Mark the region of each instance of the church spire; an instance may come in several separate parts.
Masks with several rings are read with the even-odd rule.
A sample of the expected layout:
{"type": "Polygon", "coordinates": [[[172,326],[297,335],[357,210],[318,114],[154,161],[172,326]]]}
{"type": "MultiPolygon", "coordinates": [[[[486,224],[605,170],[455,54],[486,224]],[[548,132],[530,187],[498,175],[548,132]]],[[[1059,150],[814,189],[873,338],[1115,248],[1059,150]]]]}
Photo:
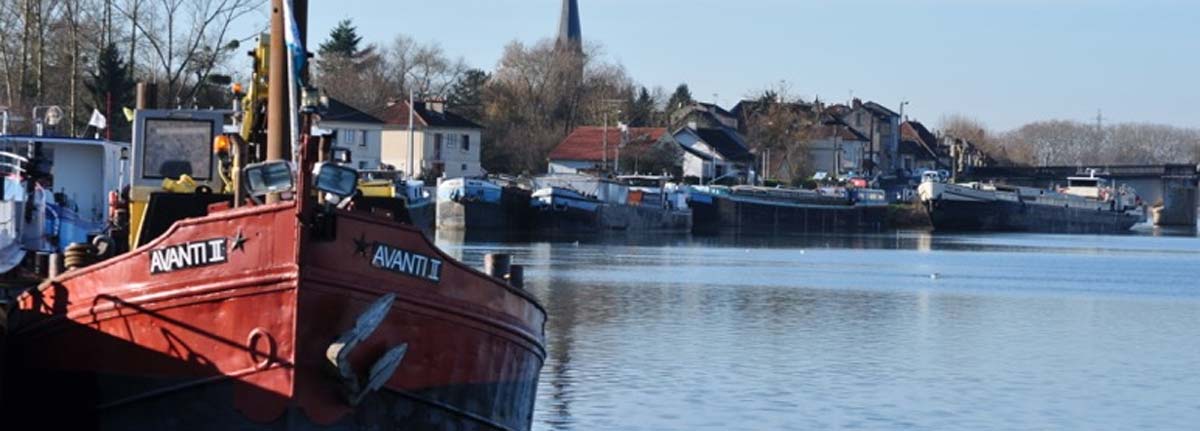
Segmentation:
{"type": "Polygon", "coordinates": [[[569,48],[578,51],[582,51],[582,38],[578,5],[576,0],[563,0],[563,4],[559,28],[559,32],[556,43],[559,48],[569,48]]]}

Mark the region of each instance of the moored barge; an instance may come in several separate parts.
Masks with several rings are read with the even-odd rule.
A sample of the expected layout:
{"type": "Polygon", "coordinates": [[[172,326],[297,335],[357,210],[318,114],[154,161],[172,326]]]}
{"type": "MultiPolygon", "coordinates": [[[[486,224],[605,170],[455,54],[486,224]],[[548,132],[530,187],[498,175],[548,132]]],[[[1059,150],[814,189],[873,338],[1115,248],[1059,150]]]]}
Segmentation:
{"type": "Polygon", "coordinates": [[[530,204],[532,192],[528,187],[520,185],[516,180],[500,178],[476,179],[472,178],[456,178],[443,181],[438,185],[437,202],[437,229],[442,230],[464,231],[470,233],[502,232],[511,233],[529,231],[534,214],[530,204]]]}
{"type": "Polygon", "coordinates": [[[750,186],[692,186],[687,201],[694,212],[694,231],[708,233],[726,229],[744,232],[796,233],[821,233],[867,231],[877,231],[887,228],[887,203],[883,191],[874,189],[832,188],[817,190],[807,190],[750,186]]]}
{"type": "Polygon", "coordinates": [[[1087,177],[1070,177],[1066,187],[1053,190],[985,183],[948,184],[932,180],[923,181],[918,188],[918,195],[934,229],[940,231],[1004,231],[1058,233],[1115,233],[1126,232],[1136,224],[1145,220],[1145,211],[1138,196],[1129,187],[1113,187],[1103,178],[1091,172],[1087,177]]]}
{"type": "Polygon", "coordinates": [[[692,227],[692,210],[688,208],[684,194],[666,183],[666,177],[650,176],[631,176],[611,179],[580,175],[555,174],[536,178],[531,204],[535,211],[534,228],[540,234],[591,234],[608,231],[671,232],[687,232],[692,227]]]}

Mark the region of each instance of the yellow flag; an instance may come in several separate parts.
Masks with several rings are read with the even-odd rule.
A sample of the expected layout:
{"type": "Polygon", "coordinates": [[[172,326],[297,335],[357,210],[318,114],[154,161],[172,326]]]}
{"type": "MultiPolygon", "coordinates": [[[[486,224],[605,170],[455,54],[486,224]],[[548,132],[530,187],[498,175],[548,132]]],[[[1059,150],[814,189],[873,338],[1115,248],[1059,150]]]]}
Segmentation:
{"type": "Polygon", "coordinates": [[[135,114],[135,111],[132,109],[124,106],[123,110],[125,117],[129,123],[134,121],[135,114]]]}

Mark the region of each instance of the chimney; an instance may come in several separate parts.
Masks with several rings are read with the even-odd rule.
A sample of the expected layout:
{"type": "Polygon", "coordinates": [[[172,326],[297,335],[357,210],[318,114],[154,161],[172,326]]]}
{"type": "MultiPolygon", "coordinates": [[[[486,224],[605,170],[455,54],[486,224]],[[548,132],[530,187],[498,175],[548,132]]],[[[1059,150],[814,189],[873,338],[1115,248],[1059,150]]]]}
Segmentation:
{"type": "Polygon", "coordinates": [[[862,107],[862,103],[861,99],[857,98],[852,99],[853,109],[857,109],[862,107]]]}
{"type": "Polygon", "coordinates": [[[443,99],[435,99],[426,101],[426,108],[431,111],[440,114],[445,114],[445,109],[446,101],[443,99]]]}

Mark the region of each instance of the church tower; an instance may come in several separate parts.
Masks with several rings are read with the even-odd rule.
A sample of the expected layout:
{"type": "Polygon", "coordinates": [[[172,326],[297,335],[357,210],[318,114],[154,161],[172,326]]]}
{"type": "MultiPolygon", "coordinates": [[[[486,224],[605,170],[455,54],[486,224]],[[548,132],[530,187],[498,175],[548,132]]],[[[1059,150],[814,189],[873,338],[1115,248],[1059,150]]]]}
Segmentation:
{"type": "Polygon", "coordinates": [[[557,49],[569,49],[578,52],[582,52],[582,38],[579,11],[577,0],[563,0],[563,3],[559,28],[559,33],[556,42],[557,49]]]}

